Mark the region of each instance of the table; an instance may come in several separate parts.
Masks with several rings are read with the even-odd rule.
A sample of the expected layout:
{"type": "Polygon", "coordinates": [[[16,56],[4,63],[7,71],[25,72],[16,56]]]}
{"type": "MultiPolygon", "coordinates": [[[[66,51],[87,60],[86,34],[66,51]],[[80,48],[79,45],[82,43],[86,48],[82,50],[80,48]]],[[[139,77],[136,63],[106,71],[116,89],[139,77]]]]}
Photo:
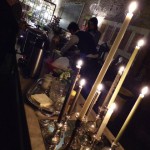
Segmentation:
{"type": "Polygon", "coordinates": [[[26,115],[27,122],[30,138],[32,150],[45,150],[45,147],[43,139],[40,128],[38,120],[35,112],[29,105],[25,104],[24,106],[26,115]]]}
{"type": "MultiPolygon", "coordinates": [[[[27,122],[30,138],[32,150],[46,150],[45,147],[43,139],[40,128],[39,124],[38,119],[44,119],[48,118],[46,117],[40,113],[41,112],[33,108],[29,105],[25,103],[24,105],[25,111],[27,122]]],[[[33,84],[34,81],[31,79],[25,79],[21,76],[20,75],[21,84],[22,92],[23,90],[23,95],[25,95],[25,93],[29,87],[33,84]]],[[[107,127],[104,132],[105,135],[111,144],[114,139],[114,137],[113,135],[107,127]]],[[[80,101],[78,101],[78,105],[77,110],[80,110],[82,106],[83,105],[85,100],[81,94],[79,97],[80,101]]],[[[91,116],[90,114],[89,120],[91,120],[96,117],[94,116],[96,115],[94,111],[92,111],[91,116]]],[[[125,149],[121,146],[116,149],[118,150],[123,150],[125,149]]]]}

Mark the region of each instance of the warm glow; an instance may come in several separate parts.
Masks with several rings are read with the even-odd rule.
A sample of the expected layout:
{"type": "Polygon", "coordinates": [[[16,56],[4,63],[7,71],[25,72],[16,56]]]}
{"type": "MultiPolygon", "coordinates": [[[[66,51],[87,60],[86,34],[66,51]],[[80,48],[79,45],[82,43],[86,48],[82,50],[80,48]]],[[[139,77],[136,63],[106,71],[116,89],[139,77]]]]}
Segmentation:
{"type": "Polygon", "coordinates": [[[129,13],[131,13],[131,14],[137,9],[138,5],[139,4],[135,1],[134,1],[130,3],[129,8],[129,13]]]}
{"type": "Polygon", "coordinates": [[[126,67],[122,66],[119,68],[119,74],[122,74],[125,68],[126,67]]]}
{"type": "Polygon", "coordinates": [[[113,112],[116,108],[117,107],[115,103],[112,103],[111,107],[109,109],[113,112]]]}
{"type": "Polygon", "coordinates": [[[87,150],[91,150],[91,147],[89,146],[83,146],[83,149],[81,145],[81,149],[87,150]]]}
{"type": "Polygon", "coordinates": [[[82,60],[78,60],[77,65],[76,67],[80,69],[83,63],[83,61],[82,60]]]}
{"type": "Polygon", "coordinates": [[[80,82],[80,86],[83,87],[84,86],[86,82],[85,79],[81,79],[80,82]]]}
{"type": "Polygon", "coordinates": [[[104,20],[104,17],[98,16],[97,15],[98,22],[98,26],[99,28],[102,24],[104,20]]]}
{"type": "Polygon", "coordinates": [[[103,88],[103,84],[99,84],[97,88],[98,91],[101,91],[103,88]]]}
{"type": "Polygon", "coordinates": [[[91,128],[95,128],[95,125],[93,124],[92,123],[91,128]]]}
{"type": "Polygon", "coordinates": [[[148,87],[147,86],[145,87],[141,90],[141,94],[144,95],[148,93],[148,87]]]}
{"type": "Polygon", "coordinates": [[[143,41],[142,39],[138,41],[137,46],[139,47],[143,46],[145,42],[144,43],[144,39],[143,41]]]}
{"type": "Polygon", "coordinates": [[[74,90],[72,90],[71,95],[73,98],[76,94],[76,91],[74,90]]]}

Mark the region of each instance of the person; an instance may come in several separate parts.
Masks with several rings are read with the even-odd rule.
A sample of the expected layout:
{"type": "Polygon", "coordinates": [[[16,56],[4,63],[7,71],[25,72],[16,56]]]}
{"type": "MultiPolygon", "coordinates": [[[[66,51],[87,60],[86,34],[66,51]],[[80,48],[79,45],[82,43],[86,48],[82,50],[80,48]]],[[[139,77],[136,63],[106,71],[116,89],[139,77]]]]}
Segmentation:
{"type": "Polygon", "coordinates": [[[68,26],[67,28],[71,34],[70,40],[61,48],[61,54],[64,55],[69,52],[70,52],[72,47],[76,45],[77,45],[77,47],[80,51],[80,56],[85,58],[86,57],[90,57],[94,58],[97,57],[97,53],[95,44],[92,35],[87,32],[83,31],[82,32],[79,28],[78,24],[74,22],[71,22],[68,26]]]}
{"type": "MultiPolygon", "coordinates": [[[[71,22],[68,26],[68,28],[67,28],[71,34],[70,40],[64,46],[61,50],[61,52],[63,55],[67,52],[72,50],[69,49],[74,45],[77,45],[77,47],[80,51],[80,57],[83,61],[84,62],[84,66],[81,70],[80,72],[81,76],[84,76],[88,82],[88,86],[84,89],[83,94],[85,97],[84,92],[85,94],[89,93],[90,90],[95,79],[97,74],[97,70],[99,70],[99,66],[97,62],[98,52],[97,54],[96,46],[94,40],[92,36],[89,32],[85,31],[81,31],[78,26],[75,22],[71,22]],[[92,69],[92,74],[91,72],[92,69]]],[[[74,59],[71,59],[73,65],[75,63],[74,59]]]]}
{"type": "Polygon", "coordinates": [[[89,32],[92,36],[94,40],[96,47],[98,44],[99,40],[101,36],[101,32],[99,31],[98,30],[98,21],[96,17],[93,17],[89,19],[87,28],[87,32],[89,32]]]}
{"type": "Polygon", "coordinates": [[[15,52],[15,45],[16,35],[18,31],[19,27],[18,28],[18,24],[12,12],[11,6],[8,4],[6,0],[1,0],[0,5],[0,16],[1,20],[0,29],[0,69],[3,63],[4,65],[5,61],[5,60],[9,60],[5,57],[7,57],[7,54],[13,54],[14,56],[15,52]]]}
{"type": "Polygon", "coordinates": [[[18,23],[21,21],[22,13],[22,8],[21,4],[19,0],[7,0],[7,2],[11,7],[12,12],[15,18],[18,23]]]}

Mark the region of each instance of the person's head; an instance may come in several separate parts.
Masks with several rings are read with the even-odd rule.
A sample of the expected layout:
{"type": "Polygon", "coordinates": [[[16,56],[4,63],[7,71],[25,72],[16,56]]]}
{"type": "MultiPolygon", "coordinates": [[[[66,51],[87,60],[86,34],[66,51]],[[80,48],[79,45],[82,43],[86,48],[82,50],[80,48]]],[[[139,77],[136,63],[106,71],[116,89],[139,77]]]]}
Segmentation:
{"type": "Polygon", "coordinates": [[[73,22],[71,22],[68,26],[67,28],[71,34],[75,34],[74,33],[79,30],[79,27],[77,23],[73,22]]]}
{"type": "Polygon", "coordinates": [[[88,29],[91,30],[95,30],[96,29],[97,31],[98,26],[97,28],[98,24],[98,21],[96,17],[93,17],[89,19],[88,24],[88,29]]]}

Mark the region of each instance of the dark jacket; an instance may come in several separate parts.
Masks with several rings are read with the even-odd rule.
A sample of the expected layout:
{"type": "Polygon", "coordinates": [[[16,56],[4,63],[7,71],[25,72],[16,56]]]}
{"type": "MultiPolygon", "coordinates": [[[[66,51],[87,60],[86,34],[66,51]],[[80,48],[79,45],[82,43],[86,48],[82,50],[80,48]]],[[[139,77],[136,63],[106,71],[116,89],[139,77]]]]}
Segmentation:
{"type": "Polygon", "coordinates": [[[16,20],[12,12],[12,9],[11,8],[6,1],[7,0],[0,0],[1,1],[0,4],[0,17],[1,21],[0,26],[0,66],[6,56],[7,53],[10,52],[14,52],[14,48],[16,36],[18,29],[18,25],[16,20]]]}
{"type": "Polygon", "coordinates": [[[94,42],[93,37],[87,32],[83,31],[79,31],[75,34],[78,36],[79,40],[78,44],[77,45],[81,53],[86,54],[86,55],[89,54],[95,54],[96,52],[96,46],[94,42]]]}

